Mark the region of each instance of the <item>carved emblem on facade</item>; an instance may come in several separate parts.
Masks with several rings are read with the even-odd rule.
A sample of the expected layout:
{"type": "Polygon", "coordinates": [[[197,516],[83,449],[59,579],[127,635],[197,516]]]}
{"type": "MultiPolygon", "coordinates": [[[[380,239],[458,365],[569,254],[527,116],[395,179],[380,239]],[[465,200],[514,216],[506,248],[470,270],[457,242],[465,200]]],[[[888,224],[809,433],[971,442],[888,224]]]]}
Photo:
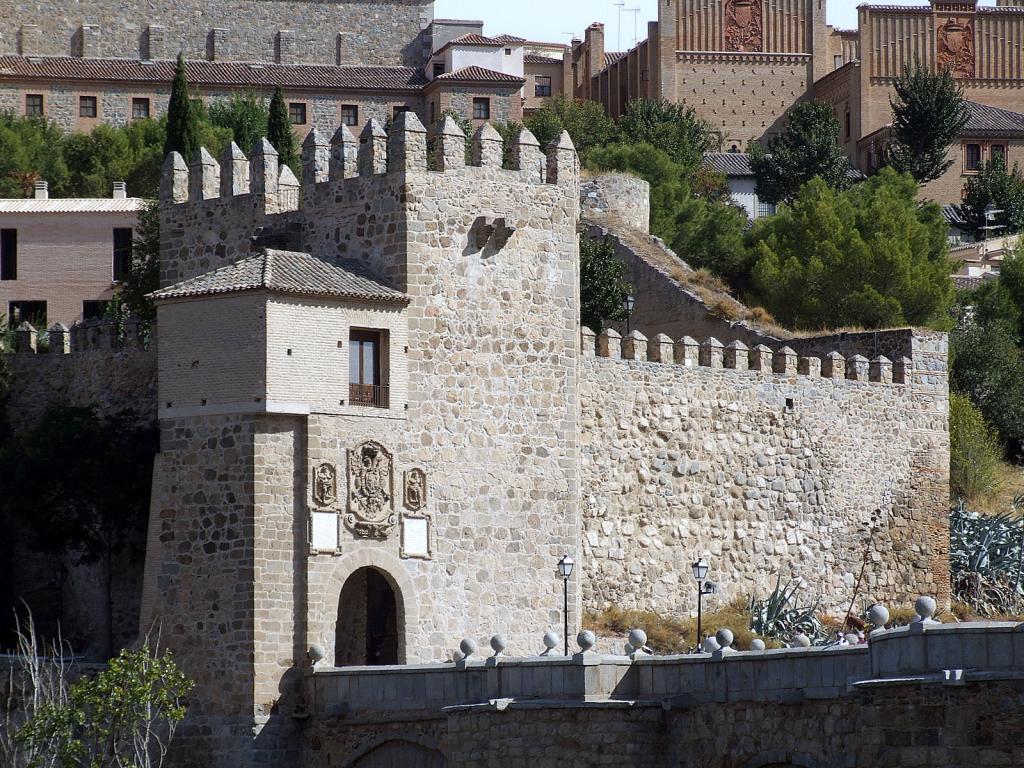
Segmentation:
{"type": "Polygon", "coordinates": [[[963,78],[973,78],[975,74],[975,47],[973,23],[970,18],[950,17],[938,27],[938,47],[937,56],[939,67],[948,70],[954,77],[963,78]]]}
{"type": "Polygon", "coordinates": [[[761,51],[763,47],[763,25],[761,0],[725,0],[725,33],[726,49],[730,51],[747,52],[761,51]]]}
{"type": "Polygon", "coordinates": [[[316,504],[323,507],[333,506],[337,500],[337,473],[335,465],[324,463],[314,467],[313,478],[313,497],[316,504]]]}
{"type": "Polygon", "coordinates": [[[398,521],[393,502],[393,462],[391,456],[384,447],[373,441],[367,441],[348,451],[348,511],[345,517],[346,524],[356,535],[378,538],[387,538],[398,521]]]}
{"type": "Polygon", "coordinates": [[[405,472],[404,493],[404,506],[409,510],[415,512],[421,511],[426,506],[427,488],[426,472],[419,468],[415,468],[405,472]]]}

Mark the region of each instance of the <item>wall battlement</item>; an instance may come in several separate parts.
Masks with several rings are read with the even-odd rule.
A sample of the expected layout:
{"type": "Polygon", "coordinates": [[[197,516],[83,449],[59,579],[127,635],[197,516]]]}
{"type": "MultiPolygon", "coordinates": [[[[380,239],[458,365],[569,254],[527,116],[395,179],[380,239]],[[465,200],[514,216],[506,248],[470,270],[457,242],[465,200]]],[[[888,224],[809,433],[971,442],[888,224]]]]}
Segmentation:
{"type": "Polygon", "coordinates": [[[581,331],[582,356],[708,368],[758,372],[769,375],[818,377],[828,379],[903,385],[910,383],[913,365],[910,358],[902,357],[893,361],[881,354],[869,360],[859,353],[846,358],[834,350],[821,357],[801,357],[792,347],[784,346],[776,350],[762,344],[750,348],[743,341],[735,340],[725,345],[713,337],[700,342],[687,335],[675,341],[663,333],[649,339],[637,330],[624,337],[613,329],[607,329],[598,335],[584,326],[581,331]]]}

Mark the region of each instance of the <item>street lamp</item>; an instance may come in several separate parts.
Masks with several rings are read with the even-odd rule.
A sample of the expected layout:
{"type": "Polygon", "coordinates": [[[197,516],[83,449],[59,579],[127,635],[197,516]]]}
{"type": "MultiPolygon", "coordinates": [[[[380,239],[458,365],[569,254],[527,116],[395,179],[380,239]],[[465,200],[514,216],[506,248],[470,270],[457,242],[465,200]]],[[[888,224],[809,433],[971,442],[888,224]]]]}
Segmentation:
{"type": "Polygon", "coordinates": [[[702,639],[702,597],[715,592],[715,585],[711,582],[705,580],[709,571],[709,565],[702,557],[691,565],[693,576],[698,584],[698,606],[697,629],[697,645],[699,649],[702,639]]]}
{"type": "Polygon", "coordinates": [[[630,331],[630,317],[635,306],[635,297],[631,294],[627,294],[623,300],[623,306],[626,316],[626,334],[629,335],[630,331]]]}
{"type": "Polygon", "coordinates": [[[575,563],[573,559],[568,555],[564,555],[558,563],[558,571],[563,580],[564,629],[564,655],[569,656],[569,629],[568,606],[568,582],[573,570],[575,563]]]}

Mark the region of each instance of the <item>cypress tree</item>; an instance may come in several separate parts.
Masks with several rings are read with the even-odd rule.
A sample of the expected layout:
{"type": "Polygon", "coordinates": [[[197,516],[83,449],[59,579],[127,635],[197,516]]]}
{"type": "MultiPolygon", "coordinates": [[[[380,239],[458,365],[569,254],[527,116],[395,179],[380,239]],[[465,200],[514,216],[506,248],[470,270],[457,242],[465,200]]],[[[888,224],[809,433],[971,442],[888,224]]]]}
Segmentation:
{"type": "Polygon", "coordinates": [[[174,151],[179,152],[188,162],[192,156],[200,144],[198,120],[190,100],[185,72],[185,62],[183,54],[179,52],[177,60],[171,95],[168,107],[166,136],[164,148],[164,156],[174,151]]]}
{"type": "Polygon", "coordinates": [[[290,120],[282,89],[279,85],[275,90],[269,107],[268,128],[267,138],[270,143],[278,152],[280,165],[287,165],[297,172],[298,156],[297,144],[290,120]]]}

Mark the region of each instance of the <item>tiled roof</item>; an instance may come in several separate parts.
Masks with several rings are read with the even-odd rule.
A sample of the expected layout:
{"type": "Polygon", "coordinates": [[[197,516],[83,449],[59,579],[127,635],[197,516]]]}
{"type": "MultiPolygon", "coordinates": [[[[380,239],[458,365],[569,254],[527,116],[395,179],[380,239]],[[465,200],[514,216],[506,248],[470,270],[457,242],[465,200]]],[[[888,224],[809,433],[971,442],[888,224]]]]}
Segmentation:
{"type": "Polygon", "coordinates": [[[358,266],[335,259],[313,256],[307,253],[266,249],[235,263],[151,293],[153,299],[166,299],[201,296],[262,289],[282,293],[325,297],[354,298],[385,302],[407,302],[406,295],[384,284],[358,266]]]}
{"type": "Polygon", "coordinates": [[[605,65],[609,66],[629,55],[625,52],[605,52],[605,65]]]}
{"type": "Polygon", "coordinates": [[[523,44],[527,42],[525,38],[518,37],[513,35],[501,34],[493,39],[505,45],[514,44],[523,44]]]}
{"type": "MultiPolygon", "coordinates": [[[[423,70],[410,67],[371,66],[287,65],[234,62],[217,62],[189,60],[185,64],[187,80],[194,85],[219,85],[264,88],[276,86],[299,88],[370,90],[418,90],[428,82],[423,70]]],[[[148,61],[133,59],[103,59],[68,57],[42,57],[0,56],[0,82],[8,78],[40,78],[54,80],[76,80],[170,84],[173,79],[176,62],[170,60],[148,61]]]]}
{"type": "Polygon", "coordinates": [[[23,214],[28,213],[137,213],[145,207],[146,200],[138,198],[64,198],[32,199],[0,199],[0,214],[7,213],[23,214]]]}
{"type": "Polygon", "coordinates": [[[1007,134],[1016,133],[1024,133],[1024,114],[1010,111],[974,102],[968,100],[967,104],[969,119],[964,131],[969,133],[978,132],[1007,134]]]}
{"type": "Polygon", "coordinates": [[[551,64],[560,65],[564,62],[558,59],[533,53],[526,53],[524,56],[524,64],[541,65],[551,64]]]}
{"type": "Polygon", "coordinates": [[[436,77],[433,81],[450,82],[474,82],[495,83],[522,84],[526,81],[518,76],[487,69],[479,66],[468,66],[436,77]]]}
{"type": "Polygon", "coordinates": [[[435,56],[448,48],[452,46],[485,47],[490,48],[496,48],[503,47],[504,43],[498,39],[474,33],[468,33],[455,38],[446,43],[434,52],[435,56]]]}
{"type": "Polygon", "coordinates": [[[962,226],[966,223],[963,219],[958,210],[958,206],[954,205],[942,205],[942,211],[944,218],[948,225],[953,226],[962,226]]]}
{"type": "Polygon", "coordinates": [[[728,176],[737,177],[754,175],[751,168],[749,155],[742,153],[707,153],[704,157],[707,165],[713,170],[728,176]]]}
{"type": "Polygon", "coordinates": [[[971,276],[957,275],[952,275],[952,281],[956,290],[971,290],[978,287],[984,282],[984,278],[971,276]]]}

